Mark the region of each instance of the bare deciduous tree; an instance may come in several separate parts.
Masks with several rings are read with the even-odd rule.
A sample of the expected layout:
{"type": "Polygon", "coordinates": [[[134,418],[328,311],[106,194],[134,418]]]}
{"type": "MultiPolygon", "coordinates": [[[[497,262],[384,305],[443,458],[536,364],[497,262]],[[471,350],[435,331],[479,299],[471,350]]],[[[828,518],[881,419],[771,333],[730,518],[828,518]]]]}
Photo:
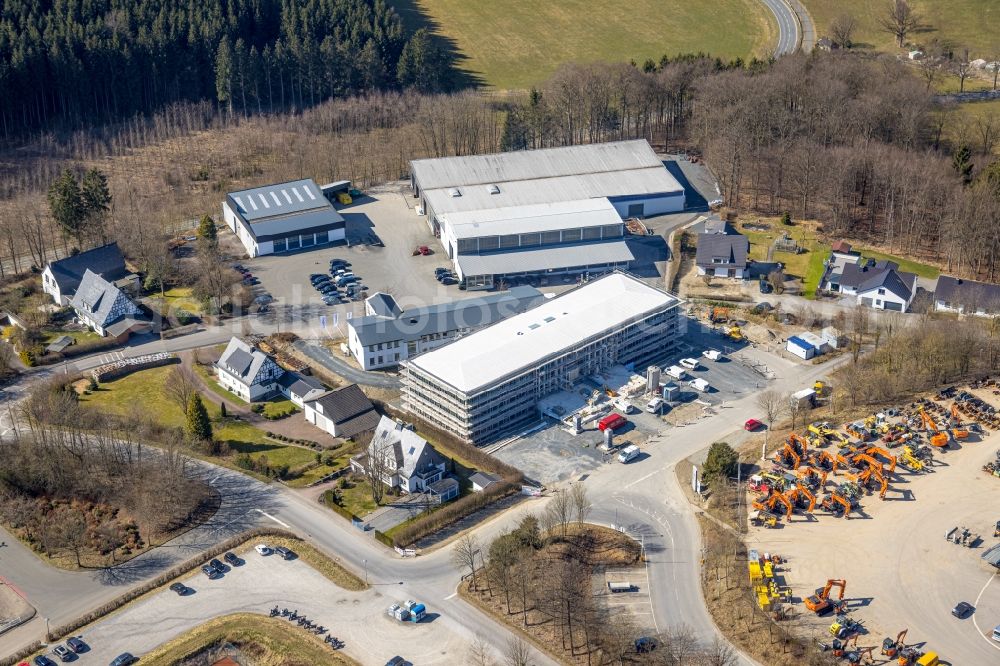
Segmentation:
{"type": "Polygon", "coordinates": [[[846,13],[842,13],[835,18],[830,27],[831,35],[833,41],[838,47],[848,49],[852,47],[852,37],[857,25],[856,19],[852,14],[846,13]]]}
{"type": "Polygon", "coordinates": [[[767,428],[765,431],[765,448],[767,444],[769,433],[773,426],[775,420],[777,419],[781,412],[783,401],[782,395],[777,391],[770,389],[758,394],[756,401],[757,406],[761,409],[765,420],[767,428]]]}
{"type": "Polygon", "coordinates": [[[709,647],[705,650],[705,662],[706,666],[735,666],[737,659],[736,653],[732,646],[723,639],[717,636],[709,647]]]}
{"type": "Polygon", "coordinates": [[[482,635],[477,633],[467,649],[468,657],[468,663],[474,666],[495,666],[495,662],[492,656],[492,651],[490,645],[482,635]]]}
{"type": "Polygon", "coordinates": [[[592,509],[592,505],[588,498],[586,487],[580,482],[572,484],[570,491],[570,497],[575,515],[576,522],[581,523],[585,522],[589,515],[592,509]]]}
{"type": "Polygon", "coordinates": [[[666,663],[677,666],[688,663],[691,657],[697,652],[698,646],[697,640],[691,627],[685,624],[668,628],[661,636],[662,651],[666,659],[666,663]]]}
{"type": "Polygon", "coordinates": [[[481,549],[478,539],[472,534],[466,534],[458,540],[453,548],[451,558],[452,562],[457,568],[469,570],[472,584],[472,589],[478,589],[477,580],[477,557],[480,555],[481,549]]]}
{"type": "Polygon", "coordinates": [[[951,70],[959,80],[960,84],[960,93],[964,91],[964,85],[972,70],[970,53],[968,48],[960,50],[953,58],[951,64],[951,70]]]}
{"type": "Polygon", "coordinates": [[[167,397],[179,407],[182,412],[186,410],[191,396],[197,389],[197,381],[193,373],[190,368],[182,364],[174,367],[168,375],[168,379],[164,386],[167,397]]]}
{"type": "Polygon", "coordinates": [[[517,636],[512,636],[508,642],[505,651],[505,666],[532,666],[531,655],[531,650],[527,643],[517,636]]]}
{"type": "Polygon", "coordinates": [[[570,494],[564,489],[555,492],[546,507],[544,514],[546,524],[551,526],[551,528],[560,528],[562,536],[566,536],[566,527],[572,518],[573,504],[570,494]]]}
{"type": "Polygon", "coordinates": [[[895,37],[898,47],[902,48],[908,35],[919,26],[921,18],[910,6],[907,0],[890,0],[890,3],[882,17],[878,21],[883,30],[891,34],[895,37]]]}
{"type": "Polygon", "coordinates": [[[395,470],[395,457],[393,447],[391,443],[383,439],[377,440],[372,439],[367,448],[367,455],[364,465],[365,478],[369,481],[371,496],[376,505],[381,505],[386,487],[386,480],[395,470]]]}

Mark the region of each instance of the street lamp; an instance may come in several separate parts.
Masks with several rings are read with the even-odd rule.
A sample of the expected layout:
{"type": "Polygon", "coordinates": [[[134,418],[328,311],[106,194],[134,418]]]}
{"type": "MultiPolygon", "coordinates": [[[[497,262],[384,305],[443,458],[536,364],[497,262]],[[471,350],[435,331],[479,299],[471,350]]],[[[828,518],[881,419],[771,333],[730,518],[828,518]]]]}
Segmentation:
{"type": "Polygon", "coordinates": [[[367,559],[363,559],[364,573],[365,583],[366,587],[368,585],[367,566],[367,559]]]}

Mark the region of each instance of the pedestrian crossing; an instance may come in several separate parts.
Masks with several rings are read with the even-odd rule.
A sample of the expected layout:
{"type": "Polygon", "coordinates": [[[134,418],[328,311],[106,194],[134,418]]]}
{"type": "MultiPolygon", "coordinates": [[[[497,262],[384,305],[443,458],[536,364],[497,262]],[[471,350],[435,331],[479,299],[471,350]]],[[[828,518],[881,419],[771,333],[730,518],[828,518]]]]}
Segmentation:
{"type": "Polygon", "coordinates": [[[102,355],[101,358],[102,363],[105,364],[112,363],[116,361],[124,360],[126,357],[123,351],[116,351],[106,354],[102,355]]]}

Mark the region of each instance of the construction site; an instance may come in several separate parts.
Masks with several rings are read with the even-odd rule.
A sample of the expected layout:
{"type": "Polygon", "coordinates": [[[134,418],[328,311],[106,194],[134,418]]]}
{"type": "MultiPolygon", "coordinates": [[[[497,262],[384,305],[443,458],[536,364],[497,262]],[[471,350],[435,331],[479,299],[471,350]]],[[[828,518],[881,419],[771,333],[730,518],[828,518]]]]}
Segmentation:
{"type": "Polygon", "coordinates": [[[1000,434],[1000,389],[995,379],[954,387],[843,424],[815,421],[779,442],[777,450],[746,483],[748,574],[756,605],[789,631],[814,643],[817,650],[850,663],[915,665],[1000,663],[1000,576],[1000,434]]]}

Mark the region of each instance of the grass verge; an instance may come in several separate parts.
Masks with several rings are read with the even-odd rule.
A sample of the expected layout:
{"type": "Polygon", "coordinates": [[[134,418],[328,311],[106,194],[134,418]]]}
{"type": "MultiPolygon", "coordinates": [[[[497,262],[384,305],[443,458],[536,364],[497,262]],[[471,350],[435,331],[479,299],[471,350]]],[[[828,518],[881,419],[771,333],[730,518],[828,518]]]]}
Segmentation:
{"type": "Polygon", "coordinates": [[[142,662],[151,666],[169,666],[224,644],[229,643],[254,656],[254,663],[258,666],[283,666],[295,664],[329,664],[339,666],[351,666],[359,663],[339,652],[333,651],[314,635],[284,621],[248,613],[241,613],[214,619],[161,646],[142,658],[142,662]]]}

